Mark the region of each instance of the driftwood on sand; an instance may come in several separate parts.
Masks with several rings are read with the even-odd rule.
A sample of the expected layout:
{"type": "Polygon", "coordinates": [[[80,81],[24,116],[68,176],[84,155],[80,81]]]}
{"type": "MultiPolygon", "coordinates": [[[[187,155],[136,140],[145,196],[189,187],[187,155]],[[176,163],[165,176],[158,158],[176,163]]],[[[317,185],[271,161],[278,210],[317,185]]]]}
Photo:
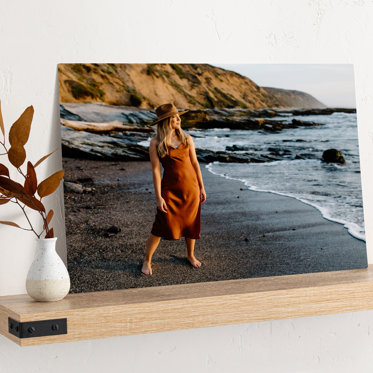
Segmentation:
{"type": "Polygon", "coordinates": [[[83,131],[102,132],[117,130],[135,131],[144,132],[153,132],[153,129],[151,127],[127,124],[123,124],[122,122],[117,120],[109,122],[105,122],[97,123],[93,122],[77,121],[62,119],[61,117],[60,121],[63,126],[77,130],[83,131]]]}

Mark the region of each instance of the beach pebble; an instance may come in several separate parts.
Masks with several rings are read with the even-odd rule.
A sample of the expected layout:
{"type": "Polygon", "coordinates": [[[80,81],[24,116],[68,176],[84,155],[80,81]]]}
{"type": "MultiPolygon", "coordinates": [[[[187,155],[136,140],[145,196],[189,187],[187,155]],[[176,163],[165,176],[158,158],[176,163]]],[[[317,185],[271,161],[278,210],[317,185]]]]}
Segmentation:
{"type": "Polygon", "coordinates": [[[115,226],[111,226],[107,231],[111,233],[117,233],[121,231],[121,229],[119,227],[115,226]]]}
{"type": "Polygon", "coordinates": [[[80,183],[92,183],[93,181],[94,180],[90,177],[85,177],[83,178],[79,178],[75,181],[78,181],[80,183]]]}
{"type": "Polygon", "coordinates": [[[84,189],[82,185],[80,184],[69,182],[64,181],[64,187],[65,191],[69,192],[78,193],[83,193],[84,189]]]}
{"type": "Polygon", "coordinates": [[[104,234],[105,237],[109,237],[114,235],[120,232],[122,230],[118,227],[113,225],[108,228],[104,234]]]}

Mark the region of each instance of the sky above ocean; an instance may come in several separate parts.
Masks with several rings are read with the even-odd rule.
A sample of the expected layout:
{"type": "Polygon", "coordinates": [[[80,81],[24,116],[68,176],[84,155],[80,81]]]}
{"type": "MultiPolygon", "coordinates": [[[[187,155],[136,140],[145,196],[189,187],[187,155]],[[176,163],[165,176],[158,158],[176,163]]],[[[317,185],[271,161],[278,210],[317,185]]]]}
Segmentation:
{"type": "Polygon", "coordinates": [[[355,92],[354,71],[353,64],[214,64],[212,65],[236,72],[251,79],[260,86],[297,90],[305,92],[310,94],[326,105],[332,107],[356,108],[355,92]]]}

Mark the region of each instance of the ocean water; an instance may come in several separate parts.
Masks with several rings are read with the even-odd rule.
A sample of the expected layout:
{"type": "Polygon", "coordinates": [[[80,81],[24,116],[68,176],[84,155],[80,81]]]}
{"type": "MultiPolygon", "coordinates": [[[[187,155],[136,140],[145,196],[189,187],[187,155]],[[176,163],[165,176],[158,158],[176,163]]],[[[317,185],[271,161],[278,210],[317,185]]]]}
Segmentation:
{"type": "Polygon", "coordinates": [[[240,145],[258,153],[268,151],[268,148],[285,149],[290,153],[302,155],[308,159],[291,159],[285,153],[283,160],[261,163],[224,163],[214,162],[207,165],[208,171],[223,177],[239,180],[251,190],[270,192],[295,198],[318,209],[324,218],[343,224],[351,235],[365,242],[365,233],[363,211],[359,154],[356,114],[342,113],[333,113],[332,115],[294,116],[276,117],[286,122],[294,118],[306,121],[313,121],[325,125],[314,127],[303,127],[292,129],[286,129],[276,133],[261,131],[245,131],[224,129],[202,130],[188,131],[194,138],[196,148],[202,148],[214,150],[225,150],[225,146],[240,145]],[[330,148],[335,148],[341,151],[346,161],[345,165],[329,164],[320,161],[323,151],[330,148]]]}

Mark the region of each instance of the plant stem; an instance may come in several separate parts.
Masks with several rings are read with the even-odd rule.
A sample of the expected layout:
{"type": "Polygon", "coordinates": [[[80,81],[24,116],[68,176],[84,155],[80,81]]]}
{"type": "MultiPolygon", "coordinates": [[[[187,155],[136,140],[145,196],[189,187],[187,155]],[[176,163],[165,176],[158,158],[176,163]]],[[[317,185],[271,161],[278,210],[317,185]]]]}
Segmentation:
{"type": "MultiPolygon", "coordinates": [[[[47,230],[47,233],[49,233],[49,228],[47,222],[46,216],[44,216],[42,211],[38,210],[37,207],[33,201],[25,196],[25,195],[24,195],[20,197],[26,199],[33,204],[35,208],[40,214],[43,220],[45,226],[47,230]]],[[[21,205],[20,205],[18,201],[19,197],[19,196],[13,194],[13,197],[16,198],[17,204],[23,209],[21,205]]],[[[23,210],[26,216],[27,218],[27,216],[24,210],[23,210]]],[[[36,235],[38,234],[34,231],[36,235]]],[[[44,213],[45,215],[47,214],[45,213],[44,213]]],[[[40,201],[41,203],[41,198],[40,201]]],[[[39,235],[38,237],[40,238],[39,235]]],[[[31,223],[30,224],[31,226],[31,223]]]]}
{"type": "Polygon", "coordinates": [[[46,217],[46,213],[43,214],[45,214],[45,218],[42,213],[43,212],[40,212],[44,221],[45,230],[44,228],[43,231],[46,230],[47,234],[48,236],[49,234],[49,228],[46,217]]]}
{"type": "Polygon", "coordinates": [[[23,174],[22,170],[19,168],[16,169],[23,175],[21,176],[24,176],[25,180],[27,176],[23,174]]]}
{"type": "Polygon", "coordinates": [[[30,221],[25,211],[24,207],[22,207],[20,203],[19,203],[17,198],[16,197],[16,202],[14,203],[17,203],[21,208],[26,218],[30,225],[31,229],[28,230],[31,230],[36,234],[39,239],[40,237],[41,236],[37,234],[35,230],[34,230],[30,221]]]}

